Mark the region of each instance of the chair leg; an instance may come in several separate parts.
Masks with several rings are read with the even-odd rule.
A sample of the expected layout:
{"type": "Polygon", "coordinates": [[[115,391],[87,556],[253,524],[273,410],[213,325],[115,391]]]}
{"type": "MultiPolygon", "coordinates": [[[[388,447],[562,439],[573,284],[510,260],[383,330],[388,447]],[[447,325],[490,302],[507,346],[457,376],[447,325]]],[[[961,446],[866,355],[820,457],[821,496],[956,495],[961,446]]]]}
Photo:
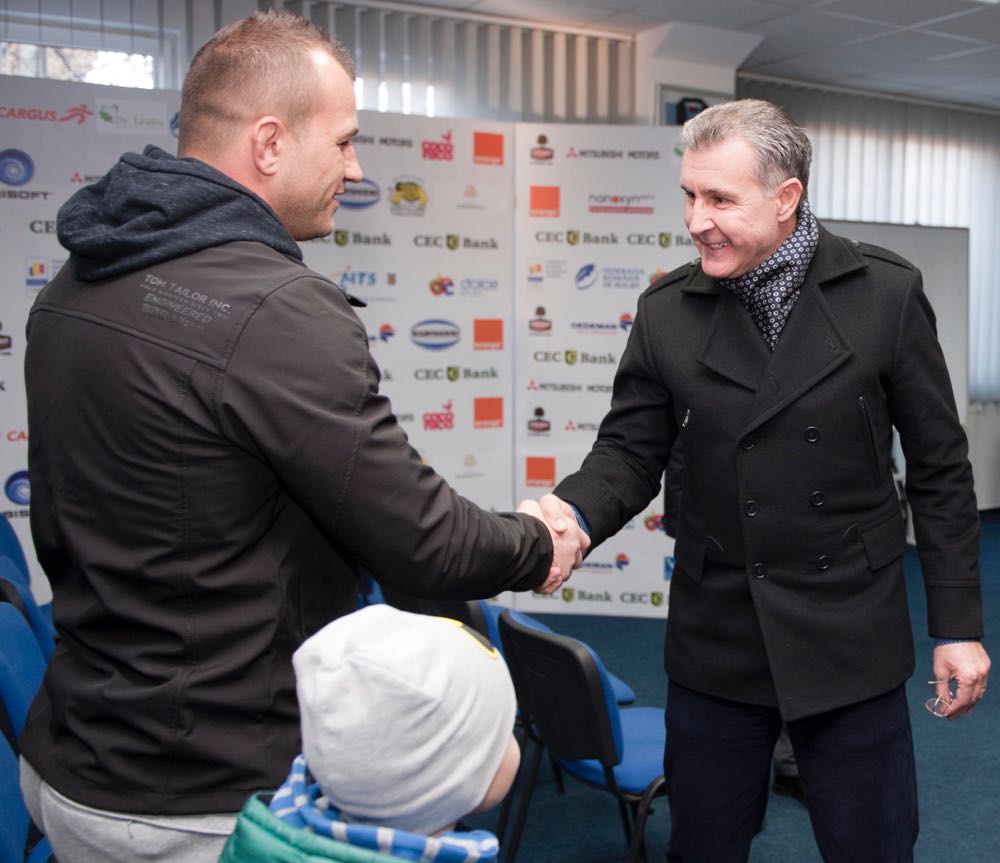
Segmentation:
{"type": "MultiPolygon", "coordinates": [[[[523,756],[510,790],[506,796],[502,805],[496,828],[494,832],[502,847],[514,800],[524,781],[523,778],[526,766],[523,756]]],[[[515,726],[514,733],[522,752],[526,752],[531,739],[529,735],[519,722],[515,726]]]]}
{"type": "MultiPolygon", "coordinates": [[[[521,792],[521,799],[513,829],[509,840],[506,844],[504,857],[505,863],[514,863],[526,821],[530,804],[537,778],[544,748],[541,743],[534,741],[532,755],[525,778],[524,786],[521,792]]],[[[531,740],[529,736],[526,740],[531,740]]]]}
{"type": "Polygon", "coordinates": [[[618,802],[619,809],[625,835],[626,845],[630,845],[632,837],[634,833],[631,814],[626,801],[619,797],[618,802]]]}
{"type": "Polygon", "coordinates": [[[665,783],[665,778],[661,775],[647,787],[639,803],[636,813],[628,854],[628,863],[636,863],[640,858],[645,861],[644,830],[653,799],[665,783]]]}
{"type": "Polygon", "coordinates": [[[562,770],[554,755],[550,752],[549,757],[556,783],[559,795],[565,794],[565,787],[562,770]]]}

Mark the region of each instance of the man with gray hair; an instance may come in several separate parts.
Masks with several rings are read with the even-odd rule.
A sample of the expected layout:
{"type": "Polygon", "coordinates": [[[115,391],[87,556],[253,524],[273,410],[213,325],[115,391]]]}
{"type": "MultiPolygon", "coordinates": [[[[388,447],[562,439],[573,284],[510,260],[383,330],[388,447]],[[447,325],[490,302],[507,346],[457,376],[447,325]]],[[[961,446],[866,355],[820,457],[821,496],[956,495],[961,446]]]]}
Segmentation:
{"type": "Polygon", "coordinates": [[[682,439],[685,462],[665,650],[669,680],[665,764],[672,823],[668,860],[686,863],[745,861],[766,805],[771,754],[783,720],[789,729],[819,849],[828,863],[911,861],[918,825],[913,748],[904,685],[915,669],[904,573],[905,526],[890,466],[893,425],[900,431],[927,600],[938,714],[953,720],[971,710],[985,692],[990,662],[983,648],[978,553],[979,521],[966,443],[920,272],[891,251],[833,236],[812,215],[805,195],[812,150],[805,132],[775,104],[745,99],[709,108],[685,124],[681,179],[686,225],[702,257],[664,276],[643,294],[614,384],[611,408],[581,469],[561,482],[543,508],[576,515],[595,546],[614,534],[655,496],[674,441],[682,439]]]}

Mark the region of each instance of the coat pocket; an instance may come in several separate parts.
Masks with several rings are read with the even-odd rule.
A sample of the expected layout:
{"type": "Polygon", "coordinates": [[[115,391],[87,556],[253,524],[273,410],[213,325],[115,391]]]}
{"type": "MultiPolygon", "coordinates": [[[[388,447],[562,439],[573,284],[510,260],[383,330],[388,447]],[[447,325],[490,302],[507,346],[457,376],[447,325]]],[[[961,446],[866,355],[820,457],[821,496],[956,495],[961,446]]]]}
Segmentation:
{"type": "Polygon", "coordinates": [[[878,456],[874,430],[869,412],[863,396],[858,395],[857,402],[861,425],[861,433],[868,456],[872,475],[876,484],[880,483],[882,478],[882,467],[878,456]]]}
{"type": "Polygon", "coordinates": [[[697,539],[693,540],[684,538],[679,536],[675,548],[675,572],[679,571],[697,583],[701,582],[703,574],[706,549],[705,543],[697,539]]]}
{"type": "Polygon", "coordinates": [[[895,513],[886,519],[869,527],[863,528],[861,532],[861,539],[871,570],[875,571],[895,561],[903,554],[905,547],[905,522],[899,514],[895,513]]]}

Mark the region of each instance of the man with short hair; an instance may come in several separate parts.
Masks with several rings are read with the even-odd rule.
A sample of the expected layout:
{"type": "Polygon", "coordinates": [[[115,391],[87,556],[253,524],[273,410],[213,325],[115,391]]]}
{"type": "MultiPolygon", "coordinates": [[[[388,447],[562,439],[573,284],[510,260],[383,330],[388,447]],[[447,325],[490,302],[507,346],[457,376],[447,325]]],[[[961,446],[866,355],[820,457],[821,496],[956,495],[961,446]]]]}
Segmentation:
{"type": "Polygon", "coordinates": [[[179,158],[154,147],[125,155],[100,182],[77,193],[59,212],[59,239],[71,253],[70,262],[40,294],[30,314],[26,361],[33,534],[38,557],[52,585],[59,643],[21,738],[23,787],[30,810],[63,861],[153,860],[192,863],[217,859],[239,809],[252,792],[278,786],[301,745],[291,654],[305,638],[356,607],[361,568],[410,595],[458,598],[488,597],[507,589],[553,591],[581,558],[576,523],[547,528],[537,504],[524,505],[532,515],[487,513],[458,495],[410,447],[383,394],[354,298],[303,265],[297,241],[328,235],[346,182],[363,178],[353,143],[357,121],[349,58],[310,23],[287,12],[256,13],[223,29],[195,56],[182,93],[179,158]]]}
{"type": "Polygon", "coordinates": [[[615,533],[656,495],[673,443],[683,440],[684,465],[665,652],[669,680],[665,764],[672,823],[668,860],[686,863],[745,861],[766,804],[770,757],[784,719],[788,727],[819,849],[827,863],[900,863],[911,859],[917,832],[916,780],[905,685],[915,666],[903,570],[905,528],[890,467],[892,427],[899,429],[907,466],[907,486],[927,594],[929,632],[935,639],[933,671],[944,714],[953,719],[971,710],[985,692],[990,662],[983,648],[978,556],[979,521],[965,439],[919,270],[890,251],[833,236],[812,216],[805,197],[812,150],[804,131],[777,106],[756,99],[709,107],[685,125],[681,178],[686,224],[702,258],[665,275],[643,294],[614,383],[612,405],[580,470],[562,481],[544,508],[577,515],[595,546],[615,533]]]}

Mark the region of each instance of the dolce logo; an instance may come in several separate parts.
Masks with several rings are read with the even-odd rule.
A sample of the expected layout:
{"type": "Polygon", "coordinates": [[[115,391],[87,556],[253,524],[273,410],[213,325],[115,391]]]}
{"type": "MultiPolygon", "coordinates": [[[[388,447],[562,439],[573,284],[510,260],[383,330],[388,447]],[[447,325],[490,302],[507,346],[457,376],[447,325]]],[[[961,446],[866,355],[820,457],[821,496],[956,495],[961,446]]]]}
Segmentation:
{"type": "Polygon", "coordinates": [[[56,221],[52,220],[44,220],[38,219],[36,220],[32,220],[29,224],[29,228],[33,233],[40,234],[55,234],[57,229],[56,221]]]}

